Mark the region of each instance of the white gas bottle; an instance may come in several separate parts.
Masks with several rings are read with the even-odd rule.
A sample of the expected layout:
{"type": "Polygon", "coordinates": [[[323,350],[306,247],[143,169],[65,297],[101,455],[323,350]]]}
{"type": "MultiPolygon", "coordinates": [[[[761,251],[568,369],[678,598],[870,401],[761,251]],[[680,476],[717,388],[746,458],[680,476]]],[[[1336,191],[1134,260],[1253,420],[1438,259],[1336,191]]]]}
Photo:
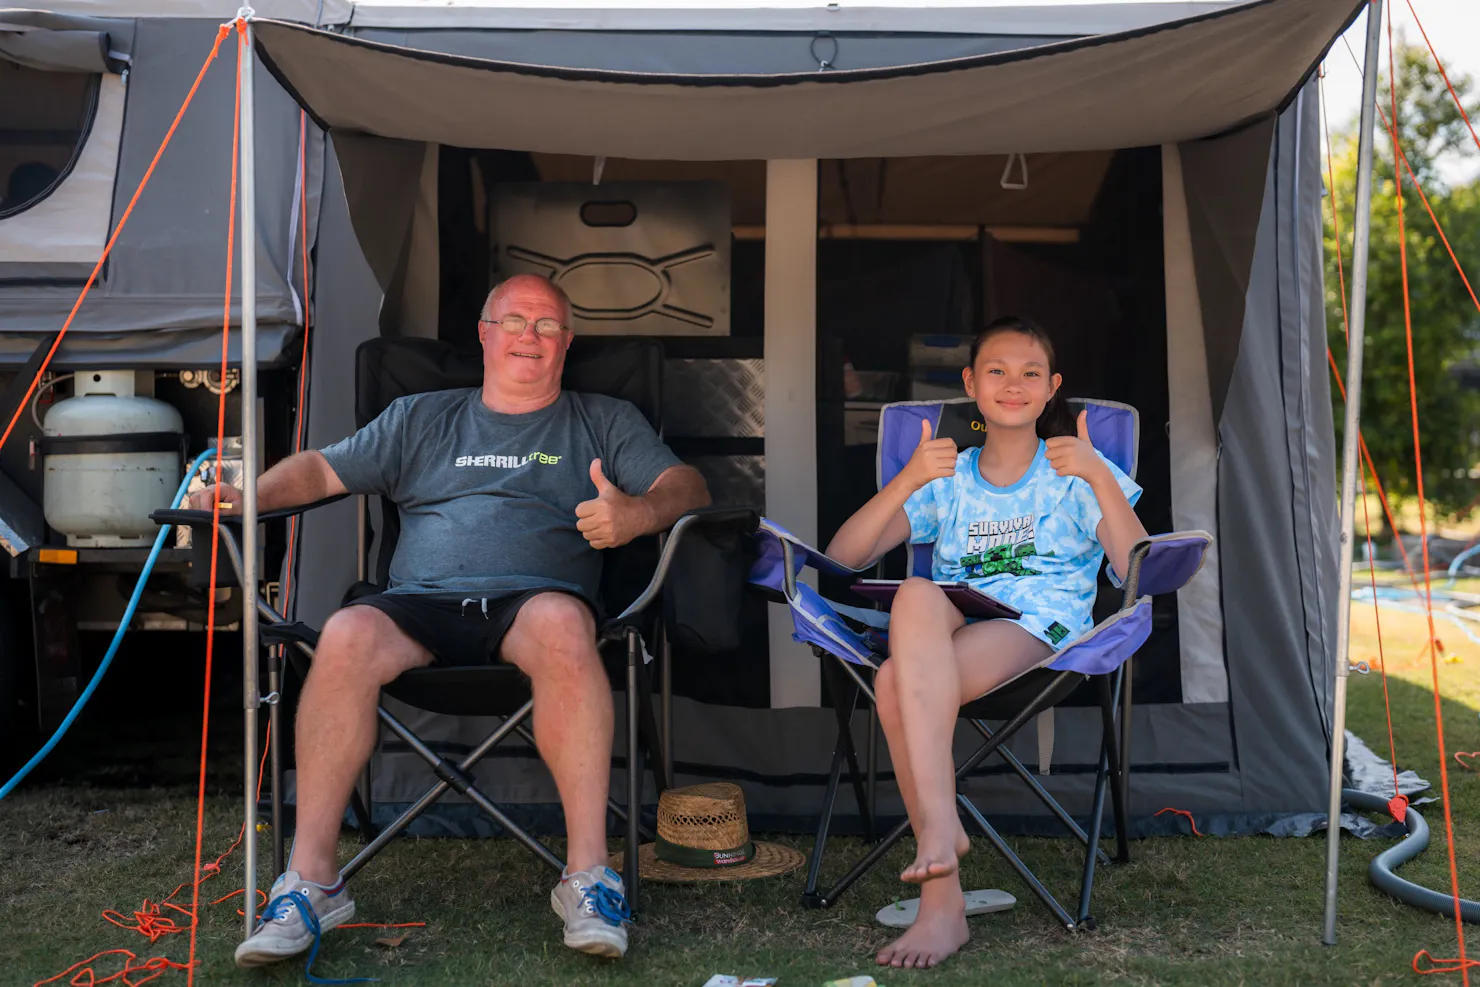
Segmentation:
{"type": "Polygon", "coordinates": [[[66,536],[68,545],[78,547],[125,547],[151,544],[159,528],[148,518],[153,510],[168,508],[181,479],[183,421],[178,411],[164,401],[137,395],[135,371],[79,371],[74,376],[74,395],[50,408],[43,421],[44,482],[43,503],[47,524],[66,536]]]}

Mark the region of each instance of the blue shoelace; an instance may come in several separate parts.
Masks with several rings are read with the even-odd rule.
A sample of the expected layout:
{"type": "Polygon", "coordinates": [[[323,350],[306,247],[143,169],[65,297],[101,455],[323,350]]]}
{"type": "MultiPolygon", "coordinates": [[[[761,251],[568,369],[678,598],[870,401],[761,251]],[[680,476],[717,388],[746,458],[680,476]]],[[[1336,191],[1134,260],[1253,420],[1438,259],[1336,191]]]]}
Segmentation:
{"type": "Polygon", "coordinates": [[[312,972],[321,941],[322,931],[316,911],[305,895],[296,890],[289,890],[268,903],[258,927],[263,928],[268,922],[289,916],[292,908],[296,907],[314,938],[305,966],[305,977],[310,983],[320,985],[338,985],[369,982],[378,982],[378,978],[365,977],[337,979],[319,977],[312,972]]]}
{"type": "Polygon", "coordinates": [[[582,893],[583,898],[589,902],[595,913],[611,924],[616,925],[631,921],[631,912],[623,894],[601,883],[595,883],[584,889],[582,893]]]}

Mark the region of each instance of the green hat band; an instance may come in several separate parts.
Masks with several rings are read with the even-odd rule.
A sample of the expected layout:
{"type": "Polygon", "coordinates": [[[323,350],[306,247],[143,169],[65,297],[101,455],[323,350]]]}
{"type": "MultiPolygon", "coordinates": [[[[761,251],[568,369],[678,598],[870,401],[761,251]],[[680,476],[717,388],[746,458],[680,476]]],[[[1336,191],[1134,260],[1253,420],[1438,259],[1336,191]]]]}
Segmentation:
{"type": "Polygon", "coordinates": [[[747,863],[754,857],[755,849],[753,841],[748,841],[740,847],[724,850],[709,850],[683,846],[664,840],[661,836],[657,836],[655,842],[655,851],[657,858],[663,861],[684,867],[717,869],[747,863]]]}

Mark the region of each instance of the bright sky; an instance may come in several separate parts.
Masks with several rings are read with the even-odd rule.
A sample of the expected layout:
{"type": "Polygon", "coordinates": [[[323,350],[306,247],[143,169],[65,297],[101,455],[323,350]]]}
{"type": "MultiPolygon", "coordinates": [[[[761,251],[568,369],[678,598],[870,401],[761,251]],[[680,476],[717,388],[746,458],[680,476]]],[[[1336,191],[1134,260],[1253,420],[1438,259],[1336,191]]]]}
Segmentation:
{"type": "MultiPolygon", "coordinates": [[[[1452,80],[1465,73],[1480,81],[1480,0],[1412,0],[1412,13],[1407,0],[1387,0],[1391,3],[1395,36],[1400,32],[1412,43],[1423,46],[1423,37],[1414,19],[1415,11],[1452,80]]],[[[1332,131],[1346,130],[1356,117],[1361,93],[1361,72],[1346,47],[1360,60],[1365,46],[1366,16],[1364,12],[1347,32],[1344,44],[1339,40],[1331,50],[1326,63],[1325,96],[1332,131]]],[[[1480,174],[1480,150],[1472,146],[1455,160],[1442,163],[1444,177],[1451,182],[1464,181],[1480,174]]],[[[1386,40],[1383,44],[1383,63],[1386,70],[1386,40]]],[[[1475,120],[1476,127],[1480,131],[1480,120],[1475,120]]]]}

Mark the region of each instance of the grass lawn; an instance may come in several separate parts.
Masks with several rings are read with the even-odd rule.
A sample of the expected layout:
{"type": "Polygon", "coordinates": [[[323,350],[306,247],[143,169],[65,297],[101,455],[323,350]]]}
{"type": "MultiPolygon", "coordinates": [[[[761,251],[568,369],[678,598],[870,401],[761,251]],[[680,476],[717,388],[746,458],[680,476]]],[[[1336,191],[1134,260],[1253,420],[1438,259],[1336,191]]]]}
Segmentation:
{"type": "MultiPolygon", "coordinates": [[[[1339,946],[1320,945],[1324,840],[1182,838],[1138,841],[1131,864],[1103,869],[1095,893],[1100,932],[1073,936],[1063,932],[981,840],[963,863],[967,887],[1002,887],[1020,897],[1016,910],[972,920],[973,939],[960,956],[933,972],[878,971],[885,985],[1172,984],[1201,985],[1371,985],[1419,982],[1409,964],[1419,947],[1439,956],[1456,956],[1453,922],[1395,903],[1367,885],[1364,868],[1384,842],[1343,841],[1339,946]]],[[[829,911],[805,911],[796,904],[800,875],[724,887],[645,886],[644,910],[627,960],[615,965],[565,951],[547,901],[550,878],[523,849],[507,841],[402,840],[353,882],[362,921],[428,923],[404,932],[345,930],[328,933],[315,973],[327,977],[373,976],[393,985],[701,985],[713,972],[779,977],[783,987],[876,971],[871,953],[892,937],[871,915],[901,891],[893,876],[907,861],[908,843],[829,911]],[[376,945],[378,937],[405,934],[399,947],[376,945]]],[[[50,785],[23,790],[0,805],[0,977],[5,984],[30,985],[99,950],[118,947],[185,960],[187,936],[167,936],[155,944],[100,920],[102,909],[130,910],[168,893],[189,873],[193,841],[192,791],[50,785]]],[[[1383,629],[1400,764],[1439,784],[1433,707],[1423,617],[1383,613],[1383,629]]],[[[1441,626],[1438,634],[1459,662],[1439,665],[1449,751],[1480,749],[1480,648],[1441,626]]],[[[232,903],[203,908],[197,983],[267,985],[304,983],[301,961],[269,970],[239,971],[230,962],[241,925],[232,903]]],[[[1480,897],[1480,774],[1453,766],[1451,784],[1462,892],[1480,897]]],[[[1066,902],[1074,897],[1080,860],[1067,840],[1019,839],[1014,847],[1066,902]]],[[[1389,754],[1380,678],[1374,674],[1352,677],[1350,724],[1380,755],[1389,754]]],[[[1442,890],[1449,889],[1442,807],[1425,806],[1435,843],[1403,874],[1442,890]]],[[[223,795],[208,802],[207,859],[228,845],[237,830],[238,802],[223,795]]],[[[1372,613],[1358,605],[1353,619],[1353,657],[1377,655],[1372,613]]],[[[236,887],[229,873],[203,886],[206,901],[236,887]]],[[[183,973],[166,973],[156,984],[184,983],[183,973]]],[[[103,960],[98,978],[118,969],[103,960]]],[[[1480,933],[1469,948],[1480,954],[1480,933]]]]}

